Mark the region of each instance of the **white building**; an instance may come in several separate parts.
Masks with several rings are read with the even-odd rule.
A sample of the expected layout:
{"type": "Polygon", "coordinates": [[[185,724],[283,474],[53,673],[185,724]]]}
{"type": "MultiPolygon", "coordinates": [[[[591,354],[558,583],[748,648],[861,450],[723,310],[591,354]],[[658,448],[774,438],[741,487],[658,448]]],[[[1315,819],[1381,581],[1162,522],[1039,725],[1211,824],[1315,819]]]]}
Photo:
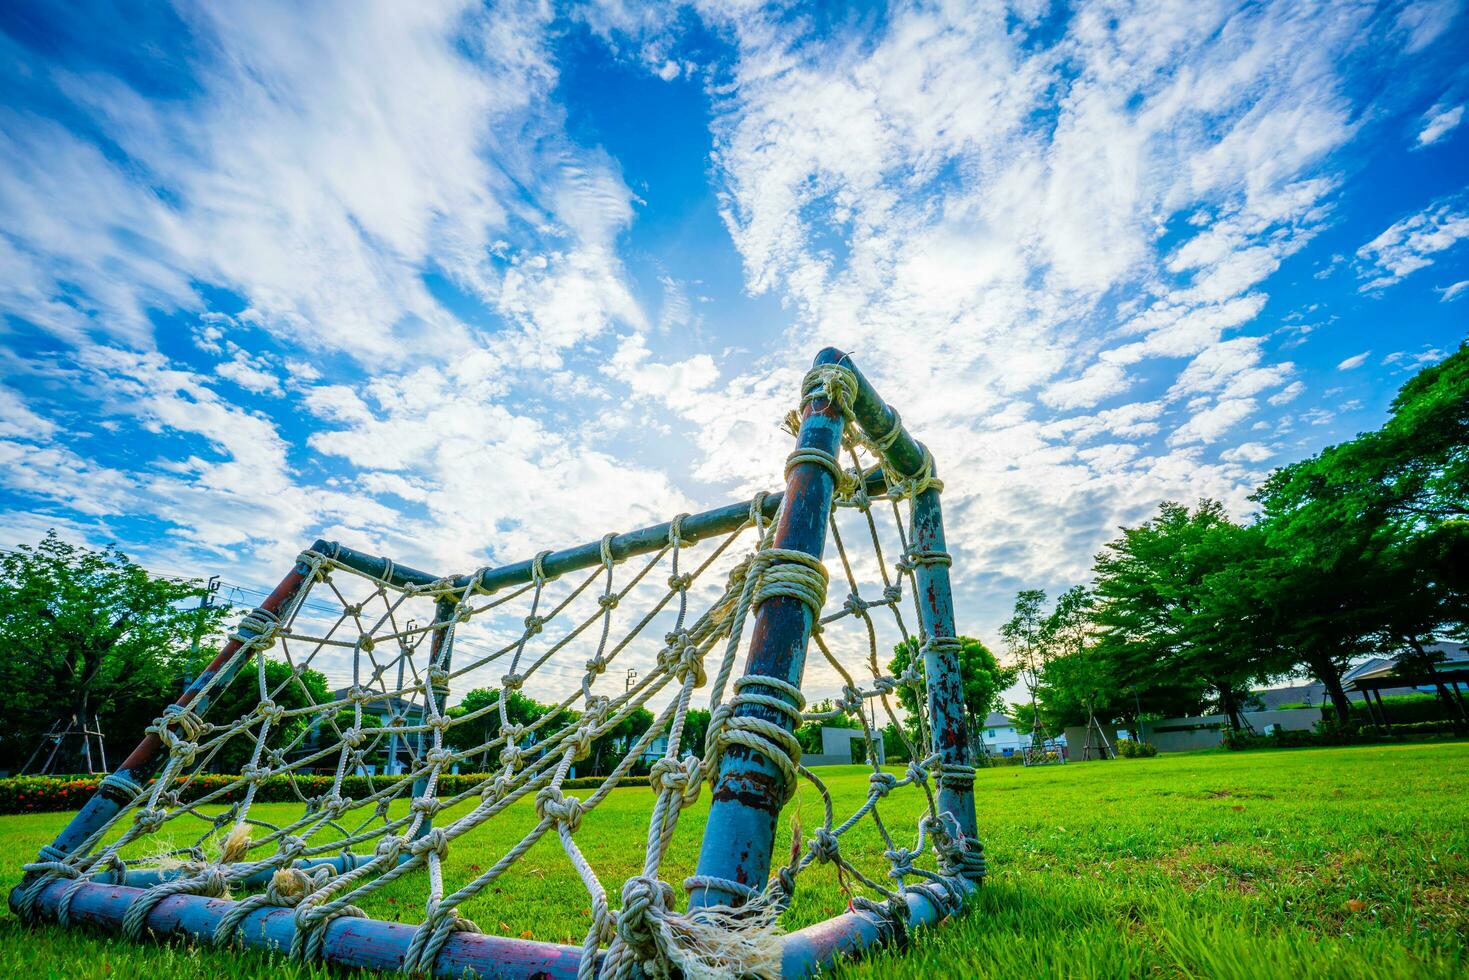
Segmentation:
{"type": "Polygon", "coordinates": [[[1017,731],[1014,722],[1001,712],[991,712],[986,718],[983,727],[975,736],[983,741],[985,749],[992,755],[1008,757],[1023,749],[1029,743],[1029,733],[1021,733],[1017,731]]]}

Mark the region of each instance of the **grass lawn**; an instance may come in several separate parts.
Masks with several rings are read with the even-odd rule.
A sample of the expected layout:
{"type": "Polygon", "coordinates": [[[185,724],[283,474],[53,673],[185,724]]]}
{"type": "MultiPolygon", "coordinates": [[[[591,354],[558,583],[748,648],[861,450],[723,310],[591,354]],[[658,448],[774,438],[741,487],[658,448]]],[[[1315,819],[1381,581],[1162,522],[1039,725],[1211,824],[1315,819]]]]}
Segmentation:
{"type": "MultiPolygon", "coordinates": [[[[964,919],[921,935],[906,952],[883,954],[839,972],[847,977],[1045,976],[1364,977],[1469,975],[1469,743],[1242,753],[1208,753],[1025,770],[1008,768],[980,771],[975,788],[992,877],[964,919]]],[[[8,977],[330,977],[344,974],[257,954],[222,954],[181,946],[137,946],[84,931],[24,927],[6,913],[0,920],[0,975],[8,977]]],[[[555,843],[545,840],[525,858],[524,871],[464,908],[485,930],[579,944],[590,905],[555,843]]],[[[584,822],[577,838],[614,896],[639,859],[650,791],[619,790],[584,822]]],[[[0,878],[7,892],[20,878],[19,867],[66,822],[66,814],[0,817],[0,878]]],[[[520,807],[454,846],[448,859],[450,884],[472,877],[495,844],[534,822],[530,809],[520,807]]],[[[845,903],[827,867],[804,876],[807,889],[790,914],[790,926],[800,926],[841,911],[845,903]]],[[[678,882],[694,865],[707,795],[682,821],[664,878],[678,882]]],[[[366,908],[374,916],[415,921],[418,898],[399,882],[366,908]]],[[[835,795],[850,806],[866,792],[866,776],[855,769],[822,771],[835,795]]],[[[804,789],[798,798],[808,831],[820,816],[816,794],[804,789]]],[[[910,827],[915,810],[883,804],[892,826],[910,827]]],[[[871,851],[877,842],[871,833],[855,843],[871,851]]]]}

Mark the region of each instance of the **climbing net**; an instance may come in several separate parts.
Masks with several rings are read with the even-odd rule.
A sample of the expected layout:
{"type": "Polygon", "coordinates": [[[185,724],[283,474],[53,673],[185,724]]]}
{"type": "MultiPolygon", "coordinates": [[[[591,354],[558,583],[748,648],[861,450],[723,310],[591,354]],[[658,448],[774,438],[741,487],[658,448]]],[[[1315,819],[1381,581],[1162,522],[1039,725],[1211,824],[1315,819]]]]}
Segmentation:
{"type": "MultiPolygon", "coordinates": [[[[883,446],[865,441],[849,420],[855,382],[838,368],[808,375],[803,399],[831,398],[848,418],[837,479],[828,533],[835,575],[822,560],[775,546],[775,528],[791,498],[757,493],[737,528],[699,540],[682,514],[640,555],[618,557],[618,534],[603,536],[588,567],[557,575],[538,553],[520,585],[486,588],[489,568],[466,577],[410,580],[388,560],[364,562],[324,546],[299,555],[300,586],[277,611],[255,610],[242,620],[218,669],[198,680],[189,706],[171,706],[147,731],[161,743],[162,766],[147,784],[119,769],[104,785],[123,804],[72,848],[45,848],[16,904],[30,915],[49,884],[70,880],[53,914],[65,925],[73,896],[89,881],[137,885],[122,928],[139,938],[159,901],[179,893],[235,898],[212,938],[228,946],[250,913],[270,905],[294,910],[293,957],[319,957],[327,925],[415,882],[423,910],[402,969],[430,973],[450,936],[480,930],[473,916],[493,919],[494,893],[543,839],[554,840],[591,900],[578,976],[778,974],[780,915],[792,905],[798,878],[812,865],[831,865],[851,907],[893,932],[908,922],[907,895],[917,888],[947,912],[963,903],[957,878],[983,875],[983,854],[935,800],[938,788],[973,775],[932,755],[923,676],[916,569],[949,557],[916,549],[905,512],[916,495],[938,485],[929,465],[918,478],[892,481],[880,469],[883,446]],[[786,805],[798,791],[819,816],[791,821],[791,855],[762,888],[706,875],[689,876],[683,887],[737,896],[736,903],[679,911],[665,868],[677,825],[734,747],[767,759],[781,773],[786,805]],[[775,597],[795,598],[811,612],[812,642],[803,688],[831,692],[821,710],[806,710],[802,688],[770,676],[732,676],[755,611],[775,597]],[[586,819],[645,768],[652,800],[640,867],[623,881],[615,904],[580,832],[586,819]],[[817,773],[803,766],[794,727],[814,722],[855,728],[870,775],[866,794],[848,814],[817,773]],[[917,827],[902,833],[882,814],[900,788],[914,794],[917,827]],[[879,764],[884,726],[910,761],[901,771],[879,764]],[[471,708],[450,706],[451,692],[490,687],[498,693],[471,708]],[[493,837],[483,830],[512,813],[526,816],[530,829],[493,837]],[[884,667],[899,642],[916,654],[896,676],[884,667]],[[533,720],[516,714],[517,694],[549,705],[533,720]],[[736,712],[751,703],[775,710],[787,725],[736,712]],[[325,696],[306,680],[313,669],[341,685],[325,696]],[[447,856],[470,847],[479,862],[466,873],[447,856]],[[244,704],[238,717],[214,717],[211,707],[244,704]],[[707,732],[696,732],[696,707],[709,710],[707,732]],[[898,706],[904,688],[914,692],[911,715],[898,706]],[[587,788],[585,772],[601,763],[606,772],[587,788]],[[644,710],[653,716],[645,730],[628,724],[644,710]],[[238,771],[218,773],[229,757],[238,771]]],[[[790,465],[811,461],[810,450],[797,450],[790,465]]]]}

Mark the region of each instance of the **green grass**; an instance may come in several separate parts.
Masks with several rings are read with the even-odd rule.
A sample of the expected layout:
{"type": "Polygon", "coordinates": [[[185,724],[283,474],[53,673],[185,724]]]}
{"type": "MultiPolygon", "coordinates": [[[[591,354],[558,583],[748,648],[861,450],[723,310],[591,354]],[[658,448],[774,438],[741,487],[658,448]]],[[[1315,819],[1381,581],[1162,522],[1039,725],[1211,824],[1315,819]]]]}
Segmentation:
{"type": "MultiPolygon", "coordinates": [[[[1469,968],[1469,743],[1243,753],[1208,753],[1029,770],[1008,768],[980,771],[975,789],[992,877],[964,919],[917,936],[908,951],[881,954],[838,971],[845,977],[925,977],[969,975],[1083,977],[1463,976],[1469,968]]],[[[255,954],[224,955],[183,946],[137,946],[86,931],[26,927],[0,916],[0,975],[18,977],[329,977],[343,974],[255,954]]],[[[585,931],[589,904],[554,842],[544,841],[526,856],[524,870],[464,909],[486,930],[575,944],[585,931]]],[[[651,793],[645,789],[620,790],[586,820],[577,838],[615,896],[624,876],[635,873],[651,793]]],[[[66,814],[0,817],[0,881],[7,890],[19,879],[18,867],[61,827],[66,814]]],[[[534,816],[520,806],[452,848],[447,876],[451,883],[467,879],[534,816]]],[[[827,869],[815,869],[789,918],[794,927],[840,912],[845,902],[827,869]]],[[[693,867],[706,802],[685,813],[664,877],[676,882],[693,867]]],[[[419,899],[401,883],[374,897],[367,910],[377,916],[415,922],[419,899]]],[[[849,805],[866,791],[866,777],[855,769],[825,770],[834,793],[849,805]]],[[[799,799],[807,831],[819,818],[818,801],[807,789],[799,799]]],[[[910,826],[915,811],[899,804],[884,809],[893,826],[910,826]]],[[[878,861],[874,834],[853,842],[878,861]]]]}

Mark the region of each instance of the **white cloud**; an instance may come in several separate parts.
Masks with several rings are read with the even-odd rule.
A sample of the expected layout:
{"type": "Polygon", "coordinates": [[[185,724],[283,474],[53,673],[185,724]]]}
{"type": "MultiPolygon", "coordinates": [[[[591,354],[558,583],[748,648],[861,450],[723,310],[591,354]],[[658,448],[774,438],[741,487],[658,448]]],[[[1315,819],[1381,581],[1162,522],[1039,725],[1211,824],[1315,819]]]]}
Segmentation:
{"type": "Polygon", "coordinates": [[[1361,276],[1368,280],[1358,288],[1362,292],[1377,291],[1398,283],[1405,277],[1434,263],[1434,256],[1454,247],[1459,241],[1469,237],[1469,210],[1465,206],[1465,199],[1460,196],[1437,201],[1424,210],[1396,222],[1356,252],[1361,276]]]}
{"type": "Polygon", "coordinates": [[[1279,392],[1267,399],[1272,406],[1280,406],[1288,403],[1298,397],[1305,389],[1305,385],[1298,380],[1288,385],[1279,392]]]}
{"type": "Polygon", "coordinates": [[[1465,105],[1446,106],[1438,103],[1424,115],[1425,122],[1417,137],[1417,147],[1424,147],[1434,144],[1460,125],[1465,113],[1465,105]]]}
{"type": "Polygon", "coordinates": [[[1225,460],[1246,463],[1258,463],[1271,458],[1276,455],[1276,450],[1261,443],[1255,442],[1246,442],[1221,452],[1221,458],[1225,460]]]}
{"type": "Polygon", "coordinates": [[[1342,360],[1337,366],[1337,370],[1352,370],[1362,365],[1367,360],[1372,351],[1368,350],[1342,360]]]}
{"type": "Polygon", "coordinates": [[[1185,445],[1196,442],[1209,443],[1217,441],[1230,429],[1253,413],[1256,407],[1254,400],[1245,398],[1227,398],[1195,413],[1169,436],[1169,445],[1185,445]]]}
{"type": "MultiPolygon", "coordinates": [[[[737,5],[699,11],[730,56],[695,66],[678,47],[687,10],[621,3],[581,6],[568,15],[658,78],[704,79],[713,97],[712,170],[721,210],[759,325],[715,338],[691,298],[729,288],[681,279],[628,240],[644,207],[614,158],[569,136],[554,56],[564,21],[541,3],[432,2],[417,4],[255,4],[188,14],[205,51],[190,98],[148,100],[103,71],[61,80],[79,115],[118,148],[127,165],[62,126],[7,115],[0,126],[0,209],[15,237],[0,236],[0,307],[93,354],[54,368],[86,375],[104,424],[152,432],[160,456],[120,471],[63,438],[64,423],[31,404],[0,402],[10,485],[38,500],[37,511],[84,509],[98,528],[117,514],[150,516],[193,552],[277,564],[317,532],[443,571],[595,537],[776,483],[791,439],[778,427],[815,345],[847,347],[940,461],[952,549],[970,569],[961,605],[973,631],[1014,586],[1075,581],[1115,526],[1144,518],[1160,497],[1217,496],[1242,516],[1273,437],[1229,437],[1291,425],[1251,417],[1306,390],[1282,352],[1293,337],[1260,323],[1278,270],[1329,224],[1340,179],[1333,157],[1376,114],[1345,74],[1365,53],[1387,62],[1443,33],[1445,7],[1420,5],[1381,15],[1358,5],[1183,3],[1080,9],[1054,38],[1002,5],[896,6],[882,23],[819,36],[801,14],[737,5]],[[157,351],[155,315],[198,310],[196,372],[157,351]],[[234,292],[245,306],[231,319],[208,312],[204,286],[234,292]],[[653,316],[624,264],[648,265],[653,316]]],[[[1439,250],[1431,228],[1412,226],[1359,258],[1379,279],[1439,250]]]]}
{"type": "Polygon", "coordinates": [[[1467,291],[1469,291],[1469,280],[1460,280],[1440,290],[1441,294],[1440,299],[1441,302],[1451,302],[1457,299],[1467,291]]]}

